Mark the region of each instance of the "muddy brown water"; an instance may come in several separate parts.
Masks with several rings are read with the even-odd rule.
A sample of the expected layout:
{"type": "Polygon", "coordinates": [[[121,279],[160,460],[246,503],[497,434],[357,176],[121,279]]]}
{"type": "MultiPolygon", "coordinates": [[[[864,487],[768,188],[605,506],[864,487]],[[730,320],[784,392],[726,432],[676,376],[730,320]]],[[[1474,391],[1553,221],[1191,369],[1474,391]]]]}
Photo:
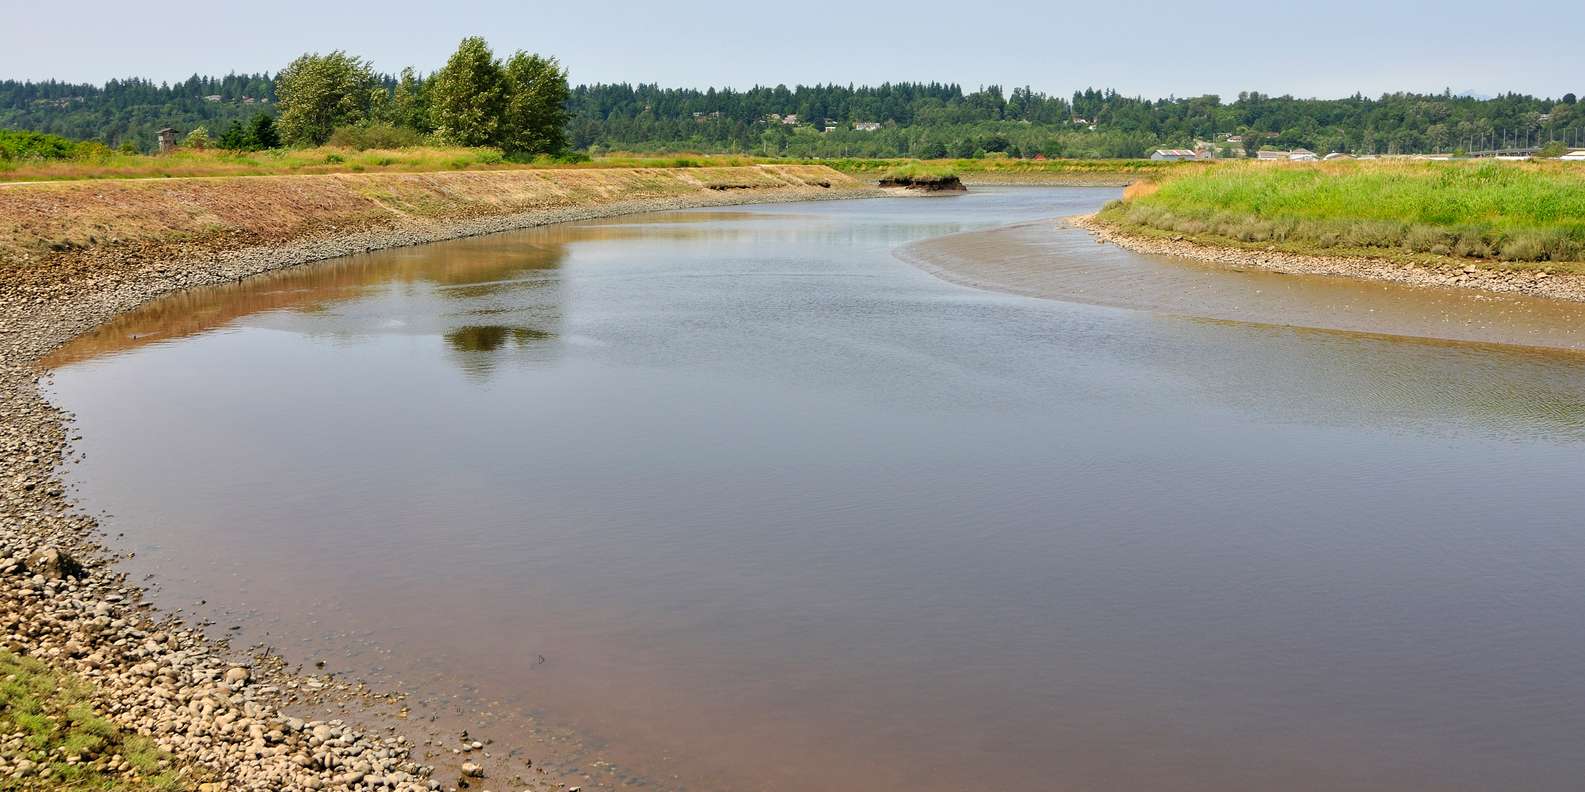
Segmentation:
{"type": "Polygon", "coordinates": [[[946,198],[901,198],[634,216],[363,255],[167,299],[116,321],[57,355],[50,395],[77,415],[81,459],[67,476],[163,604],[242,626],[240,640],[267,640],[293,659],[415,690],[415,715],[485,721],[499,754],[515,747],[602,788],[717,790],[1563,790],[1585,778],[1585,486],[1585,360],[1577,306],[1324,279],[1227,272],[1134,255],[1041,220],[1094,209],[1116,190],[1007,187],[946,198]],[[1045,300],[954,285],[900,259],[898,253],[957,278],[1065,298],[1045,300]]]}

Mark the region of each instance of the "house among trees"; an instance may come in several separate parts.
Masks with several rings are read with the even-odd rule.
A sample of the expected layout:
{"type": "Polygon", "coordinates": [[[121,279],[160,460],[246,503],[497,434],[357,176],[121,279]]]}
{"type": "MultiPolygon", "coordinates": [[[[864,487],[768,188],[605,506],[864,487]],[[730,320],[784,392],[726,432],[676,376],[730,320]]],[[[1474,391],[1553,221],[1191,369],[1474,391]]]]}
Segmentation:
{"type": "Polygon", "coordinates": [[[853,127],[856,131],[869,132],[877,131],[881,128],[881,124],[877,122],[854,122],[853,127]]]}
{"type": "Polygon", "coordinates": [[[1195,151],[1187,149],[1156,149],[1150,156],[1150,160],[1161,161],[1176,161],[1193,160],[1197,158],[1195,151]]]}

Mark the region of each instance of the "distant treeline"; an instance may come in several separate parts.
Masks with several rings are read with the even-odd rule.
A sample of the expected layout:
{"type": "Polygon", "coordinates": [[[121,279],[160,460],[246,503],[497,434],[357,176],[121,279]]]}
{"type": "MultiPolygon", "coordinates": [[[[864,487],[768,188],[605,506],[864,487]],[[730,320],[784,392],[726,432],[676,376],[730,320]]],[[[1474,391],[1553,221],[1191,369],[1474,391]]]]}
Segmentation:
{"type": "MultiPolygon", "coordinates": [[[[1063,98],[1024,88],[985,87],[969,92],[954,83],[890,83],[877,86],[834,85],[758,87],[747,90],[662,88],[656,85],[603,84],[574,87],[564,98],[567,144],[580,150],[732,152],[795,157],[971,157],[998,153],[1018,157],[1139,157],[1161,146],[1183,147],[1236,134],[1244,139],[1234,145],[1248,150],[1266,146],[1373,154],[1445,152],[1505,142],[1560,140],[1585,144],[1585,114],[1571,93],[1556,100],[1512,93],[1489,99],[1440,94],[1390,94],[1376,98],[1300,99],[1245,92],[1229,103],[1216,96],[1150,100],[1092,88],[1063,98]]],[[[103,86],[0,81],[0,127],[39,131],[150,150],[157,129],[170,125],[184,132],[201,125],[213,133],[248,125],[257,114],[278,112],[279,75],[229,75],[222,78],[195,77],[174,86],[136,79],[111,81],[103,86]]],[[[380,75],[360,63],[359,87],[378,89],[373,103],[358,100],[365,119],[430,135],[445,126],[426,114],[433,104],[436,75],[380,75]]],[[[509,61],[489,67],[480,60],[470,74],[500,70],[510,84],[509,61]]]]}
{"type": "Polygon", "coordinates": [[[1585,141],[1585,113],[1572,93],[1555,100],[1511,93],[1487,100],[1443,94],[1392,94],[1373,99],[1359,95],[1331,101],[1244,93],[1228,104],[1216,96],[1148,100],[1090,88],[1065,100],[1020,87],[1006,95],[998,85],[967,93],[958,85],[898,83],[875,87],[819,86],[756,88],[747,91],[667,89],[652,85],[594,85],[573,89],[570,134],[574,146],[612,149],[734,151],[795,156],[861,156],[970,157],[996,152],[1022,157],[1139,157],[1156,147],[1191,147],[1195,141],[1214,142],[1231,134],[1244,138],[1234,147],[1249,150],[1264,146],[1376,154],[1451,151],[1490,141],[1585,141]],[[797,124],[778,123],[789,114],[797,115],[797,124]]]}
{"type": "Polygon", "coordinates": [[[78,140],[94,140],[116,148],[127,142],[143,152],[155,148],[157,130],[170,126],[186,132],[203,125],[214,131],[226,128],[233,122],[246,123],[260,113],[274,113],[274,78],[266,73],[217,78],[194,76],[183,82],[167,84],[136,78],[111,81],[101,86],[55,82],[0,81],[0,127],[50,133],[78,140]]]}

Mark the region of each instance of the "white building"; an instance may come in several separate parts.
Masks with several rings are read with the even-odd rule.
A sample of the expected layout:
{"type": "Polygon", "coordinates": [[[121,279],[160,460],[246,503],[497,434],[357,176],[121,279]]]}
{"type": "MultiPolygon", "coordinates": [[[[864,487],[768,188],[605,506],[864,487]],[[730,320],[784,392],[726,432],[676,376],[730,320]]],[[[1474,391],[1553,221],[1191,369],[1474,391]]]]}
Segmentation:
{"type": "Polygon", "coordinates": [[[1585,161],[1585,149],[1580,150],[1574,150],[1561,156],[1560,159],[1570,161],[1585,161]]]}
{"type": "Polygon", "coordinates": [[[1157,149],[1148,157],[1152,160],[1160,161],[1164,160],[1169,161],[1193,160],[1197,158],[1193,150],[1185,149],[1157,149]]]}

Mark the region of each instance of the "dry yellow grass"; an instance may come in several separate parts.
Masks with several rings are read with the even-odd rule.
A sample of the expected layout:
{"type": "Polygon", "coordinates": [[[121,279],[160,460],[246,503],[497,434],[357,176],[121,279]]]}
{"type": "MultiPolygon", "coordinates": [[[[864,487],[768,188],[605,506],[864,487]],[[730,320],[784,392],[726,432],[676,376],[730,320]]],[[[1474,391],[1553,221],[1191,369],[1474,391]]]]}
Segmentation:
{"type": "Polygon", "coordinates": [[[166,155],[113,154],[82,160],[0,160],[0,183],[14,181],[52,181],[100,179],[176,178],[354,173],[410,173],[466,170],[587,169],[653,167],[714,167],[759,164],[772,162],[744,156],[689,154],[662,156],[612,154],[590,161],[564,162],[546,158],[526,163],[506,161],[498,149],[430,146],[362,150],[335,146],[243,152],[214,149],[200,150],[185,149],[166,155]]]}
{"type": "Polygon", "coordinates": [[[1122,198],[1125,202],[1135,200],[1146,197],[1155,193],[1160,189],[1160,184],[1155,181],[1137,181],[1127,186],[1124,191],[1122,198]]]}

